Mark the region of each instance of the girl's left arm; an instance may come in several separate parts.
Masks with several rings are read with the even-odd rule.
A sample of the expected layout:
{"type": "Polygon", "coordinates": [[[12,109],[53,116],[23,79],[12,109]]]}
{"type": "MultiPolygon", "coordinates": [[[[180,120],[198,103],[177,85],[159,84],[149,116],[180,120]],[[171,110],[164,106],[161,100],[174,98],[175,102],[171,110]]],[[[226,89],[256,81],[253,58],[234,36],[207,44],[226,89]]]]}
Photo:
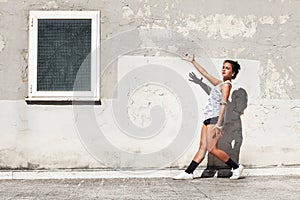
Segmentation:
{"type": "Polygon", "coordinates": [[[222,98],[221,102],[219,115],[218,122],[217,121],[216,127],[221,127],[222,125],[223,117],[224,119],[226,105],[229,97],[231,88],[231,84],[229,83],[227,83],[223,85],[221,90],[222,94],[222,98]]]}

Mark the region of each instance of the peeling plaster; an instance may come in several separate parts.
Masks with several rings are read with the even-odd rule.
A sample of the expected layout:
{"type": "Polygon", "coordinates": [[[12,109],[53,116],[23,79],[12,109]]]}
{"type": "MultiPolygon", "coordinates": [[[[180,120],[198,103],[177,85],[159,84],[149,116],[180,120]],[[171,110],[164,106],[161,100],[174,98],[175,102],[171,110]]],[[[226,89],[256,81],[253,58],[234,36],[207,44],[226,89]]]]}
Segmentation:
{"type": "Polygon", "coordinates": [[[134,16],[137,18],[143,18],[143,13],[141,9],[140,7],[136,15],[134,16]]]}
{"type": "Polygon", "coordinates": [[[278,23],[281,24],[285,24],[289,19],[290,18],[289,15],[282,15],[278,17],[278,23]]]}
{"type": "Polygon", "coordinates": [[[217,15],[200,16],[199,20],[195,20],[195,16],[191,17],[186,20],[187,26],[183,29],[185,34],[192,30],[197,30],[201,31],[206,32],[208,37],[215,37],[215,38],[219,35],[225,39],[232,39],[237,36],[244,37],[252,37],[256,32],[257,23],[255,21],[255,15],[249,15],[244,17],[244,18],[233,15],[215,14],[217,15]]]}
{"type": "Polygon", "coordinates": [[[178,105],[178,100],[174,94],[170,91],[158,85],[152,84],[146,84],[132,92],[132,94],[130,97],[128,109],[128,115],[134,124],[140,127],[144,128],[150,125],[152,120],[151,118],[150,111],[152,107],[158,105],[165,109],[166,117],[171,118],[177,116],[173,113],[180,113],[180,105],[178,105]]]}
{"type": "Polygon", "coordinates": [[[234,54],[234,58],[238,58],[239,54],[241,54],[244,50],[245,52],[246,48],[239,48],[235,49],[235,48],[232,50],[234,54]]]}
{"type": "Polygon", "coordinates": [[[144,4],[144,8],[145,12],[144,11],[145,14],[144,15],[148,17],[152,16],[151,15],[151,9],[149,5],[144,4]]]}
{"type": "MultiPolygon", "coordinates": [[[[174,18],[168,12],[164,12],[164,20],[154,19],[152,18],[151,5],[144,4],[136,13],[131,9],[127,6],[123,7],[123,14],[122,12],[123,19],[129,20],[136,19],[142,19],[146,28],[149,24],[154,22],[159,23],[159,26],[165,26],[174,29],[178,32],[186,36],[193,30],[199,31],[207,33],[207,37],[212,37],[217,38],[218,35],[225,39],[233,39],[238,36],[242,37],[251,38],[256,33],[257,25],[256,17],[253,15],[249,15],[241,17],[234,15],[217,14],[213,15],[203,16],[205,15],[196,15],[188,14],[187,16],[182,12],[179,11],[178,15],[174,18]],[[171,21],[176,26],[170,27],[171,21]]],[[[167,5],[165,11],[168,11],[170,5],[167,5]]]]}
{"type": "MultiPolygon", "coordinates": [[[[201,16],[190,15],[187,17],[178,17],[174,22],[175,26],[175,30],[180,33],[181,33],[185,36],[188,36],[189,32],[193,30],[199,31],[207,33],[207,37],[212,37],[217,38],[218,35],[225,39],[233,39],[238,36],[243,37],[252,37],[256,32],[257,24],[255,21],[255,15],[249,15],[243,18],[233,15],[215,14],[217,15],[201,16]]],[[[169,19],[169,20],[165,20],[165,24],[168,25],[171,18],[169,15],[165,14],[166,19],[169,19]]]]}
{"type": "MultiPolygon", "coordinates": [[[[22,77],[22,80],[24,83],[28,81],[28,65],[26,65],[28,64],[24,65],[23,64],[21,73],[22,77]]],[[[26,64],[28,62],[28,51],[27,49],[23,49],[21,53],[22,58],[26,64]]]]}
{"type": "Polygon", "coordinates": [[[54,9],[58,9],[59,8],[58,4],[54,1],[49,1],[51,2],[48,2],[41,8],[45,10],[54,9]]]}
{"type": "Polygon", "coordinates": [[[263,24],[267,24],[271,25],[274,24],[274,18],[271,16],[264,16],[260,18],[259,19],[260,23],[263,24]]]}
{"type": "Polygon", "coordinates": [[[0,53],[1,53],[5,46],[5,44],[4,39],[2,35],[0,35],[0,53]]]}
{"type": "Polygon", "coordinates": [[[293,82],[290,78],[288,73],[286,73],[284,69],[280,72],[279,73],[275,65],[271,59],[268,59],[267,64],[267,68],[265,72],[262,72],[266,75],[263,75],[266,82],[265,89],[265,93],[267,98],[285,98],[289,99],[289,95],[287,93],[286,88],[289,88],[295,85],[294,84],[293,82]]]}
{"type": "Polygon", "coordinates": [[[22,58],[26,63],[28,60],[28,50],[27,49],[23,49],[21,53],[22,58]]]}
{"type": "Polygon", "coordinates": [[[126,20],[130,20],[131,18],[132,15],[133,17],[134,13],[130,8],[129,6],[123,6],[122,10],[123,8],[122,18],[126,20]]]}
{"type": "Polygon", "coordinates": [[[123,19],[130,20],[138,19],[142,19],[143,25],[141,26],[147,27],[151,27],[156,24],[158,26],[176,30],[179,33],[183,34],[183,36],[188,36],[191,31],[197,31],[206,33],[208,38],[212,37],[216,39],[220,37],[224,39],[234,39],[237,37],[252,38],[255,34],[257,30],[257,24],[260,23],[263,25],[273,25],[276,21],[280,24],[286,23],[289,19],[289,15],[281,15],[277,17],[269,16],[263,16],[258,18],[253,14],[248,15],[243,17],[242,16],[232,15],[219,14],[209,15],[187,14],[179,10],[177,15],[175,17],[170,14],[169,4],[167,2],[165,8],[163,8],[163,20],[153,18],[152,9],[156,9],[157,4],[152,6],[146,3],[149,1],[145,1],[145,3],[135,12],[127,6],[123,7],[123,14],[122,12],[123,19]]]}

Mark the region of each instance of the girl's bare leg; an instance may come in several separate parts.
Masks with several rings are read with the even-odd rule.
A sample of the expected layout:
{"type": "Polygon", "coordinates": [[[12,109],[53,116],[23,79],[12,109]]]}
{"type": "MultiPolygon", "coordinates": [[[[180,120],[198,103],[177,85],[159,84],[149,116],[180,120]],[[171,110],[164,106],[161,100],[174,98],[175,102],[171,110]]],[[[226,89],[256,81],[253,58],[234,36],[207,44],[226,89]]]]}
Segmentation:
{"type": "Polygon", "coordinates": [[[229,157],[227,153],[222,150],[221,150],[216,147],[215,147],[211,149],[210,152],[210,153],[225,163],[229,160],[230,157],[229,157]]]}
{"type": "Polygon", "coordinates": [[[207,150],[206,144],[206,140],[207,128],[204,124],[202,127],[200,138],[200,145],[198,150],[193,159],[191,163],[184,172],[183,172],[172,178],[176,180],[189,179],[193,179],[194,177],[193,173],[194,171],[202,160],[203,160],[207,150]]]}
{"type": "Polygon", "coordinates": [[[207,132],[207,126],[203,125],[201,131],[200,139],[200,143],[199,148],[193,159],[195,162],[200,163],[202,162],[205,156],[207,149],[206,140],[208,139],[206,138],[207,132]]]}
{"type": "Polygon", "coordinates": [[[208,144],[207,148],[210,153],[225,163],[229,160],[230,157],[229,157],[227,153],[220,149],[218,149],[217,144],[218,140],[220,139],[221,135],[217,134],[215,129],[214,128],[215,125],[208,125],[207,128],[207,144],[208,144]]]}

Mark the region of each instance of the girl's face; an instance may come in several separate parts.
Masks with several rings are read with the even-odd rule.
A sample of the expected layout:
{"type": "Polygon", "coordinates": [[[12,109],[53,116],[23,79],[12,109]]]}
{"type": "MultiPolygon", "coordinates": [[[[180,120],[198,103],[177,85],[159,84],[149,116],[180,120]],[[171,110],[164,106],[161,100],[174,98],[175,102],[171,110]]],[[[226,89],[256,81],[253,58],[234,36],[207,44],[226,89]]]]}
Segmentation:
{"type": "Polygon", "coordinates": [[[230,63],[226,62],[223,64],[222,71],[222,75],[224,80],[231,80],[232,78],[233,73],[232,66],[230,63]]]}

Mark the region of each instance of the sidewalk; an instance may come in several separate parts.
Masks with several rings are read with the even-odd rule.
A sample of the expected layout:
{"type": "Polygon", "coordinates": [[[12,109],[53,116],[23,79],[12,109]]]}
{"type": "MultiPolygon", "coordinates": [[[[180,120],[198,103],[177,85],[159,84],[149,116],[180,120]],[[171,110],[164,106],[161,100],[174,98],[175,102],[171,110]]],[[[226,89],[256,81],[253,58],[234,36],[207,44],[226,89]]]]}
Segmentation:
{"type": "Polygon", "coordinates": [[[89,199],[166,199],[207,199],[254,200],[282,200],[280,199],[296,200],[300,200],[300,176],[254,176],[234,181],[227,179],[210,178],[208,179],[198,179],[182,181],[176,181],[169,178],[130,178],[108,179],[63,179],[41,180],[0,180],[0,195],[1,199],[51,199],[55,200],[62,199],[82,200],[89,199]]]}
{"type": "MultiPolygon", "coordinates": [[[[81,173],[82,178],[66,176],[67,172],[59,172],[62,178],[52,176],[57,179],[50,179],[51,177],[44,176],[45,179],[33,175],[39,172],[22,172],[23,174],[27,174],[27,177],[23,176],[23,180],[19,175],[18,179],[3,179],[3,172],[0,172],[2,175],[2,180],[0,180],[0,199],[76,199],[80,200],[85,199],[228,199],[232,200],[236,199],[267,200],[291,199],[300,200],[300,175],[295,174],[296,169],[292,175],[288,175],[286,170],[285,174],[272,176],[270,175],[251,175],[250,170],[246,171],[244,178],[237,180],[230,180],[226,178],[213,178],[205,179],[199,178],[192,180],[177,181],[163,175],[171,174],[174,175],[179,170],[165,171],[163,170],[156,172],[156,176],[150,173],[146,174],[139,173],[140,178],[134,178],[138,173],[123,173],[123,177],[110,176],[100,178],[99,174],[93,179],[93,173],[85,172],[72,172],[75,173],[81,173]]],[[[54,173],[45,171],[38,173],[47,174],[54,173]]],[[[106,172],[109,176],[113,172],[106,172]]]]}

